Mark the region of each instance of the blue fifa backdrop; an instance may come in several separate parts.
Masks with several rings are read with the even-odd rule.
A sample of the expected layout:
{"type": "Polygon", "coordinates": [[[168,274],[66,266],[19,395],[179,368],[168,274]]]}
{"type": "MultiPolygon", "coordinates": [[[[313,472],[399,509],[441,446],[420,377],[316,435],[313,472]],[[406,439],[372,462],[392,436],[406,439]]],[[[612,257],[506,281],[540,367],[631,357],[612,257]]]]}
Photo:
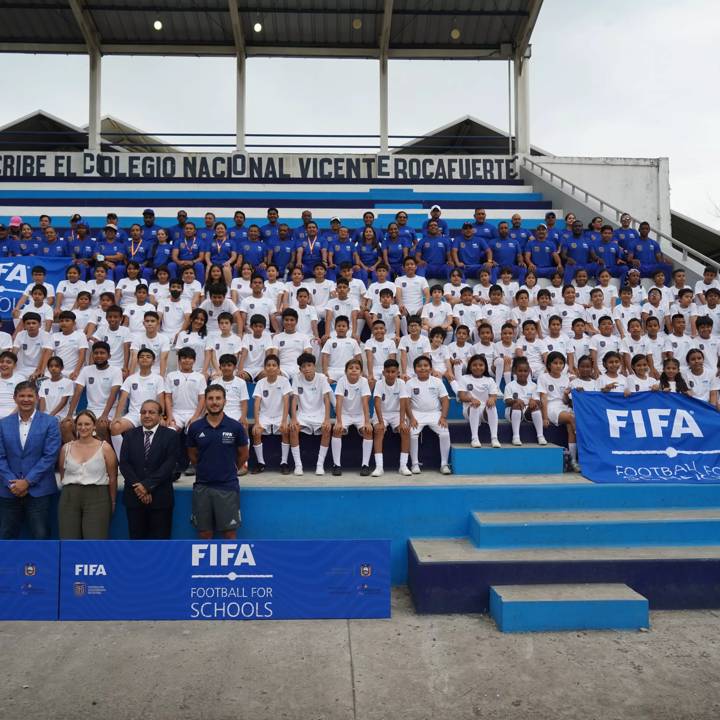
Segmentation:
{"type": "Polygon", "coordinates": [[[46,281],[56,287],[60,281],[65,279],[65,271],[72,261],[70,258],[15,257],[9,257],[0,261],[0,317],[3,321],[11,319],[12,312],[18,300],[32,280],[31,269],[36,266],[44,266],[46,273],[46,281]]]}
{"type": "Polygon", "coordinates": [[[592,481],[606,483],[720,483],[720,412],[706,402],[675,393],[663,392],[639,392],[626,397],[620,393],[576,392],[572,396],[577,426],[579,459],[583,474],[592,481]]]}

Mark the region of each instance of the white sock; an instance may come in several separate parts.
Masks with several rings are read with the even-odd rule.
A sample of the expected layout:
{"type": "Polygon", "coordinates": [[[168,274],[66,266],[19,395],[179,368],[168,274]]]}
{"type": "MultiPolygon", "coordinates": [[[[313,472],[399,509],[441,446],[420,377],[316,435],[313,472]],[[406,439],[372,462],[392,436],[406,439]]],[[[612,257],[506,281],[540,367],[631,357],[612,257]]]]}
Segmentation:
{"type": "Polygon", "coordinates": [[[296,469],[297,468],[302,468],[302,463],[300,451],[300,445],[291,448],[291,450],[296,469]]]}
{"type": "Polygon", "coordinates": [[[511,371],[506,371],[504,372],[503,373],[503,379],[506,386],[511,382],[512,376],[511,371]]]}
{"type": "Polygon", "coordinates": [[[286,464],[288,460],[288,457],[290,449],[290,445],[286,443],[281,442],[281,464],[286,464]]]}
{"type": "Polygon", "coordinates": [[[500,386],[503,375],[504,359],[501,357],[495,359],[494,363],[494,377],[497,385],[500,386]]]}
{"type": "Polygon", "coordinates": [[[569,453],[572,460],[577,461],[577,444],[575,443],[569,443],[568,446],[569,453]]]}
{"type": "Polygon", "coordinates": [[[479,426],[480,426],[483,408],[482,406],[475,407],[471,405],[468,408],[468,414],[471,436],[471,440],[479,440],[479,426]]]}
{"type": "Polygon", "coordinates": [[[324,465],[325,459],[327,455],[329,447],[320,445],[318,454],[318,458],[317,463],[318,467],[323,467],[324,465]]]}
{"type": "Polygon", "coordinates": [[[497,406],[486,408],[487,419],[490,431],[491,438],[496,439],[498,435],[498,419],[497,406]]]}
{"type": "Polygon", "coordinates": [[[381,470],[384,468],[384,463],[383,454],[381,453],[375,453],[374,456],[376,469],[381,470]]]}
{"type": "Polygon", "coordinates": [[[363,319],[358,318],[356,322],[356,328],[358,337],[361,336],[366,324],[365,320],[363,319]]]}
{"type": "Polygon", "coordinates": [[[541,411],[539,410],[534,410],[531,414],[532,421],[538,438],[544,437],[544,430],[541,411]]]}
{"type": "Polygon", "coordinates": [[[515,409],[511,409],[511,421],[513,438],[520,438],[520,429],[523,411],[515,409]]]}
{"type": "Polygon", "coordinates": [[[419,452],[419,436],[411,434],[410,439],[410,454],[412,465],[414,466],[419,464],[418,458],[419,452]]]}
{"type": "Polygon", "coordinates": [[[262,443],[257,445],[253,445],[257,460],[261,464],[265,464],[263,451],[263,447],[262,443]]]}
{"type": "Polygon", "coordinates": [[[362,465],[365,466],[369,465],[369,463],[373,448],[373,439],[363,439],[362,444],[362,465]]]}
{"type": "Polygon", "coordinates": [[[439,435],[439,439],[441,459],[441,466],[447,465],[449,460],[449,455],[450,451],[451,443],[449,432],[447,431],[439,435]]]}
{"type": "Polygon", "coordinates": [[[331,442],[333,464],[339,466],[341,463],[342,438],[336,437],[332,437],[331,442]]]}
{"type": "Polygon", "coordinates": [[[408,453],[401,452],[400,455],[400,468],[407,467],[408,461],[408,453]]]}
{"type": "Polygon", "coordinates": [[[119,459],[120,455],[123,439],[122,435],[117,435],[115,436],[111,436],[111,443],[119,459]]]}
{"type": "Polygon", "coordinates": [[[453,391],[455,394],[455,396],[457,396],[459,389],[459,384],[457,380],[454,380],[450,381],[450,386],[453,391]]]}

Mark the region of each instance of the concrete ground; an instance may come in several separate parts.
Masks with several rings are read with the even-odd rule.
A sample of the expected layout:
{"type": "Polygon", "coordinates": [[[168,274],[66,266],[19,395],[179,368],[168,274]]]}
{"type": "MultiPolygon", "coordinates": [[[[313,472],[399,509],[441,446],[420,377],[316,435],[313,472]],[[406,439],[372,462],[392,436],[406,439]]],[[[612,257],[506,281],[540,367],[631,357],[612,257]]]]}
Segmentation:
{"type": "Polygon", "coordinates": [[[416,616],[406,590],[394,590],[392,619],[386,621],[51,623],[0,623],[0,719],[9,720],[81,718],[175,720],[278,720],[377,720],[486,718],[490,719],[547,718],[690,720],[720,717],[720,612],[652,612],[649,633],[596,632],[502,635],[485,616],[416,616]]]}

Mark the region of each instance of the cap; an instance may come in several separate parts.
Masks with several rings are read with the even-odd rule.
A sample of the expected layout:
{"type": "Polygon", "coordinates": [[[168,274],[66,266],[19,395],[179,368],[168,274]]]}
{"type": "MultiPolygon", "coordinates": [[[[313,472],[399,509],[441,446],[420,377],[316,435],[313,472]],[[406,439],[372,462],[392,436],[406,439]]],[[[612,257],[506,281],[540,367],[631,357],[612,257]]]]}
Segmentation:
{"type": "Polygon", "coordinates": [[[626,274],[635,273],[640,274],[640,270],[639,269],[635,267],[631,267],[628,271],[628,273],[626,274]]]}
{"type": "Polygon", "coordinates": [[[430,211],[431,212],[435,210],[441,211],[441,209],[439,205],[435,204],[436,205],[431,206],[430,211]]]}
{"type": "Polygon", "coordinates": [[[464,224],[463,222],[461,229],[471,228],[471,229],[473,228],[473,224],[470,222],[465,222],[464,224]]]}
{"type": "Polygon", "coordinates": [[[147,215],[153,216],[156,214],[155,213],[153,209],[146,208],[143,212],[142,215],[145,216],[149,216],[147,215]]]}
{"type": "Polygon", "coordinates": [[[341,223],[340,217],[334,216],[332,217],[331,217],[329,222],[331,223],[336,222],[341,223]]]}
{"type": "Polygon", "coordinates": [[[104,230],[111,229],[117,232],[118,229],[116,224],[109,223],[104,226],[104,230]]]}
{"type": "Polygon", "coordinates": [[[76,213],[71,216],[70,220],[71,224],[73,222],[77,222],[81,220],[82,220],[82,218],[80,214],[79,214],[76,213]]]}
{"type": "Polygon", "coordinates": [[[553,211],[549,211],[545,213],[545,217],[546,219],[552,217],[552,218],[556,218],[556,213],[553,211]]]}
{"type": "Polygon", "coordinates": [[[12,216],[10,219],[9,223],[10,227],[18,226],[22,225],[23,221],[21,217],[19,216],[12,216]]]}
{"type": "Polygon", "coordinates": [[[547,229],[547,225],[543,223],[540,223],[538,226],[538,228],[542,228],[547,229]]]}
{"type": "Polygon", "coordinates": [[[87,230],[89,230],[89,226],[87,223],[83,222],[79,223],[78,222],[77,228],[83,227],[84,228],[87,230]]]}

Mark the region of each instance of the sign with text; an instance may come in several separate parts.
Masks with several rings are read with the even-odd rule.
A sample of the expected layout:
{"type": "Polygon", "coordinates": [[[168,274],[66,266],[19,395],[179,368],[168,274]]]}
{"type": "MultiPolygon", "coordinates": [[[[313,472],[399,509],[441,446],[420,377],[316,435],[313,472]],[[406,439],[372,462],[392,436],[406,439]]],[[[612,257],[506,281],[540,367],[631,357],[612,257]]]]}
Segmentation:
{"type": "Polygon", "coordinates": [[[637,392],[625,398],[624,394],[574,391],[572,399],[576,417],[579,457],[583,475],[594,482],[638,483],[720,483],[720,413],[708,403],[680,394],[664,392],[637,392]]]}
{"type": "Polygon", "coordinates": [[[45,258],[39,257],[8,257],[0,261],[0,318],[4,320],[11,318],[13,310],[18,300],[32,282],[32,268],[39,265],[46,270],[46,281],[56,287],[60,281],[64,280],[66,270],[71,261],[71,258],[45,258]]]}
{"type": "Polygon", "coordinates": [[[58,620],[58,598],[60,551],[60,543],[56,541],[6,540],[0,542],[0,620],[58,620]]]}
{"type": "Polygon", "coordinates": [[[311,181],[395,180],[413,182],[501,181],[512,178],[512,160],[509,156],[391,155],[312,155],[290,154],[283,155],[213,154],[128,153],[58,152],[41,153],[16,152],[0,154],[0,180],[23,180],[97,178],[112,180],[204,180],[281,182],[294,180],[311,181]]]}
{"type": "Polygon", "coordinates": [[[382,618],[390,616],[390,542],[381,540],[337,541],[291,541],[287,540],[233,541],[66,541],[62,543],[60,591],[60,620],[235,620],[353,618],[382,618]]]}

